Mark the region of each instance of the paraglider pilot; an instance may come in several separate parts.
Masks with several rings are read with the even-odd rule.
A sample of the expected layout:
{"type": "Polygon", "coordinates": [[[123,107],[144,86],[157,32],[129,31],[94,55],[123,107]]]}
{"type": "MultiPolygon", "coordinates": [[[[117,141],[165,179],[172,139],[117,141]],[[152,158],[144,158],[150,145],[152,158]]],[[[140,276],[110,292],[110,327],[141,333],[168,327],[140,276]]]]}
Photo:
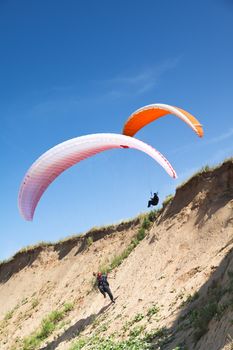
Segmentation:
{"type": "Polygon", "coordinates": [[[148,202],[148,206],[149,208],[152,204],[152,206],[156,206],[157,205],[159,201],[158,192],[156,192],[155,194],[154,192],[153,198],[152,196],[148,202]]]}
{"type": "Polygon", "coordinates": [[[101,272],[95,273],[97,272],[93,272],[93,276],[97,277],[96,278],[97,285],[100,292],[103,294],[104,298],[106,298],[106,292],[113,303],[115,303],[115,301],[113,297],[112,293],[110,289],[108,280],[107,279],[107,274],[102,274],[101,272]]]}

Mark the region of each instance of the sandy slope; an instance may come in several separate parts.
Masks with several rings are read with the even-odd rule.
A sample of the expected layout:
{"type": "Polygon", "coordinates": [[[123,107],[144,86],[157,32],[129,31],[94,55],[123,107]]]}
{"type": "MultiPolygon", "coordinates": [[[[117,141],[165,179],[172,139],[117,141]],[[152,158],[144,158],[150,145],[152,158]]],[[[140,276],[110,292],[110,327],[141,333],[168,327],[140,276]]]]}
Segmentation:
{"type": "Polygon", "coordinates": [[[208,318],[207,329],[198,341],[197,330],[190,321],[191,310],[202,310],[212,299],[212,295],[230,285],[229,271],[233,270],[233,164],[231,160],[215,170],[196,176],[176,192],[173,200],[153,223],[148,234],[121,265],[112,272],[110,282],[112,290],[117,299],[115,305],[110,305],[109,301],[94,289],[92,273],[102,264],[106,264],[127,247],[140,226],[139,220],[109,229],[98,230],[90,234],[96,240],[88,248],[85,244],[86,238],[76,239],[60,244],[40,248],[16,256],[13,261],[0,267],[0,317],[2,321],[0,331],[0,350],[11,349],[16,343],[16,349],[20,349],[20,340],[38,328],[45,315],[59,307],[65,302],[74,302],[75,308],[66,316],[67,323],[53,333],[41,347],[45,350],[52,349],[69,349],[70,345],[80,331],[87,336],[93,334],[98,327],[105,325],[103,336],[118,332],[120,338],[127,337],[130,327],[124,332],[123,327],[138,314],[143,315],[137,326],[142,325],[148,331],[166,326],[167,339],[171,340],[160,348],[172,350],[179,344],[185,344],[189,349],[212,350],[227,349],[227,344],[233,335],[233,317],[231,291],[223,293],[215,300],[220,311],[220,305],[224,305],[221,316],[208,318]],[[159,309],[159,313],[149,318],[146,314],[155,304],[159,309]],[[184,302],[196,292],[199,296],[194,302],[184,302]]]}

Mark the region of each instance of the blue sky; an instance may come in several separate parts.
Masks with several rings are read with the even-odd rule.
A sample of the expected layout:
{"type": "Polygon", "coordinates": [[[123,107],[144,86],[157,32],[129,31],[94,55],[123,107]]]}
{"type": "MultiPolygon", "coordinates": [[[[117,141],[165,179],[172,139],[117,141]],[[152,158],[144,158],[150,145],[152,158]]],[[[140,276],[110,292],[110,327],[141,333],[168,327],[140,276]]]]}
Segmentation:
{"type": "Polygon", "coordinates": [[[0,259],[5,259],[22,247],[42,241],[55,241],[70,235],[83,232],[94,226],[109,224],[133,217],[147,210],[146,206],[150,191],[159,191],[161,201],[169,194],[174,192],[177,185],[206,164],[213,165],[232,155],[233,127],[232,123],[233,109],[232,101],[233,81],[233,4],[232,0],[161,1],[151,0],[141,1],[121,0],[115,1],[37,0],[0,0],[0,40],[1,50],[0,61],[1,181],[1,212],[0,259]],[[102,132],[120,133],[125,121],[132,112],[145,105],[152,103],[166,103],[186,109],[200,120],[204,127],[205,137],[200,139],[183,123],[174,116],[167,116],[146,127],[137,134],[138,138],[152,145],[167,157],[177,172],[178,180],[171,179],[162,168],[146,155],[134,150],[114,150],[105,152],[82,162],[66,171],[47,189],[36,210],[33,222],[26,222],[20,216],[17,206],[18,190],[25,172],[40,155],[55,145],[71,138],[87,134],[102,132]]]}

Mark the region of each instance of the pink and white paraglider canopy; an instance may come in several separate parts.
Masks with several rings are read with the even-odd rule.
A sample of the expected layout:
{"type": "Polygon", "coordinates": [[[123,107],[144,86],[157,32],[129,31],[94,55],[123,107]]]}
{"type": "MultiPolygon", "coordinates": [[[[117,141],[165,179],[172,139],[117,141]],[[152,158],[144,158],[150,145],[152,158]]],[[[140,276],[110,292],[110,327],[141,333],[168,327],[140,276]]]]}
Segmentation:
{"type": "Polygon", "coordinates": [[[22,182],[19,193],[18,200],[18,204],[20,212],[24,219],[28,220],[32,220],[37,205],[42,195],[49,185],[64,171],[73,165],[100,152],[115,148],[131,148],[139,150],[147,154],[159,163],[171,177],[176,178],[176,173],[166,158],[156,150],[147,144],[135,138],[128,136],[117,134],[106,133],[104,134],[95,134],[83,136],[71,139],[55,146],[46,152],[34,162],[27,172],[22,182]]]}

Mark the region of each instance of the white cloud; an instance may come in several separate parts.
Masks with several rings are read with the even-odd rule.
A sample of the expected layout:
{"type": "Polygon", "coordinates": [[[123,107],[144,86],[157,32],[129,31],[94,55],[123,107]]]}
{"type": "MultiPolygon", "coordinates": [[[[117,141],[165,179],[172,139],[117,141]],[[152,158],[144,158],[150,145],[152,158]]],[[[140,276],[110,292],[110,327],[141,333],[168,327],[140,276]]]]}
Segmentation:
{"type": "Polygon", "coordinates": [[[109,87],[110,86],[116,91],[117,88],[121,93],[121,95],[125,94],[129,95],[130,94],[141,94],[151,89],[157,85],[162,75],[169,71],[169,70],[173,69],[178,65],[180,61],[180,57],[173,59],[169,59],[163,62],[152,67],[146,68],[139,71],[135,74],[133,73],[129,74],[129,73],[122,74],[118,76],[111,79],[102,81],[101,83],[109,87]]]}
{"type": "MultiPolygon", "coordinates": [[[[76,109],[83,104],[92,103],[100,103],[103,101],[110,101],[134,95],[133,96],[142,94],[157,86],[162,76],[168,72],[168,71],[173,69],[179,64],[181,57],[179,57],[172,59],[168,59],[156,65],[139,70],[135,73],[123,73],[111,79],[105,79],[97,81],[91,81],[87,82],[89,87],[88,89],[88,93],[81,93],[79,85],[75,84],[72,86],[54,86],[41,92],[47,97],[43,96],[41,101],[37,103],[31,108],[30,113],[41,117],[45,114],[49,114],[51,116],[56,114],[57,118],[57,111],[64,111],[76,109]]],[[[40,94],[37,90],[34,94],[40,94]]]]}
{"type": "Polygon", "coordinates": [[[233,135],[233,128],[230,129],[222,134],[215,137],[211,139],[205,141],[205,145],[221,142],[221,141],[231,138],[233,135]]]}
{"type": "Polygon", "coordinates": [[[205,140],[203,140],[200,142],[189,144],[187,144],[183,146],[171,151],[171,153],[176,154],[182,152],[186,152],[195,147],[204,147],[209,145],[218,143],[226,140],[232,137],[233,137],[233,128],[232,128],[227,131],[226,131],[219,135],[209,139],[205,140]]]}

